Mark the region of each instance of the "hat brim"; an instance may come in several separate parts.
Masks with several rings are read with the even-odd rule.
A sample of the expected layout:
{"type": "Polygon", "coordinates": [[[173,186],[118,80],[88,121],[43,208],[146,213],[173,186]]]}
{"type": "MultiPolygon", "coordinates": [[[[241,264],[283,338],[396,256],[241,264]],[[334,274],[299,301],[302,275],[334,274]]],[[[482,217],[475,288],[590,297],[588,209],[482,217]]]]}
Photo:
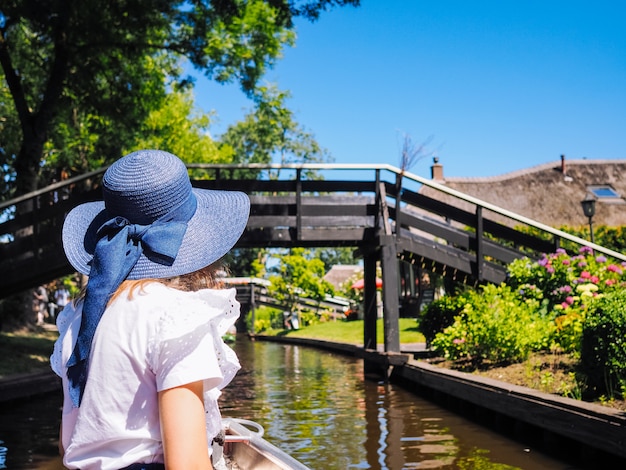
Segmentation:
{"type": "MultiPolygon", "coordinates": [[[[142,255],[126,279],[163,278],[187,274],[198,270],[222,258],[237,242],[245,229],[249,215],[250,203],[248,196],[244,193],[235,191],[219,191],[194,188],[193,192],[197,200],[196,212],[188,223],[187,229],[177,256],[173,264],[169,266],[156,263],[142,255]]],[[[68,213],[65,220],[62,233],[64,251],[70,264],[80,273],[89,275],[91,262],[96,241],[96,233],[102,224],[112,217],[106,210],[103,201],[85,203],[78,206],[68,213]]]]}

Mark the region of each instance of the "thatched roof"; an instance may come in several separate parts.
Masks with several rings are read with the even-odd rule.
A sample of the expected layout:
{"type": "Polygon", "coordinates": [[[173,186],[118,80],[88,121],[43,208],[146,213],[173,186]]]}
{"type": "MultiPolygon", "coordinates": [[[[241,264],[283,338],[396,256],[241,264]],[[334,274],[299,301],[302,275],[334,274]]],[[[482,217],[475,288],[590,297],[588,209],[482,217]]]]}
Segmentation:
{"type": "Polygon", "coordinates": [[[334,286],[335,289],[340,289],[343,283],[355,274],[363,271],[362,266],[354,265],[335,265],[328,271],[324,277],[324,279],[334,286]]]}
{"type": "MultiPolygon", "coordinates": [[[[581,227],[588,224],[588,218],[582,213],[581,202],[592,189],[600,187],[609,187],[617,193],[618,197],[608,198],[596,197],[596,212],[592,222],[596,225],[621,226],[626,224],[626,160],[576,160],[566,161],[563,156],[561,161],[549,163],[493,177],[477,178],[444,178],[441,165],[433,174],[439,183],[497,206],[550,226],[557,228],[564,226],[581,227]]],[[[449,202],[453,201],[438,191],[425,186],[420,189],[421,193],[449,202]]]]}

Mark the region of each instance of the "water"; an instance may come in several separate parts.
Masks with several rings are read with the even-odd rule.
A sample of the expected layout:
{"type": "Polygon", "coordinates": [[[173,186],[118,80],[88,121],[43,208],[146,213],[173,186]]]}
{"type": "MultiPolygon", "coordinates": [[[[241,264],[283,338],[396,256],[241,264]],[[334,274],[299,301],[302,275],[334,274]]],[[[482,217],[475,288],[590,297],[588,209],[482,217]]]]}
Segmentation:
{"type": "MultiPolygon", "coordinates": [[[[361,469],[384,470],[421,469],[506,470],[513,469],[536,470],[575,468],[540,453],[518,442],[507,439],[394,385],[364,379],[361,360],[304,347],[264,342],[252,342],[240,337],[234,345],[243,367],[233,383],[225,389],[221,401],[224,416],[243,418],[255,421],[265,427],[265,438],[313,469],[361,469]]],[[[63,468],[56,449],[60,417],[61,393],[54,393],[0,408],[0,468],[58,470],[63,468]]]]}

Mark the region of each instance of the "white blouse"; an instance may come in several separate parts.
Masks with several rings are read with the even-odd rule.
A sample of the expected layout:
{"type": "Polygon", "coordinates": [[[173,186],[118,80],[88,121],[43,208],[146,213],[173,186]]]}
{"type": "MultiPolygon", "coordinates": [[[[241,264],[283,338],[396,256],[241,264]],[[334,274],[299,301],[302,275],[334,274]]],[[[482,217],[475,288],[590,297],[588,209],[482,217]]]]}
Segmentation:
{"type": "Polygon", "coordinates": [[[234,324],[239,315],[239,304],[235,298],[235,289],[216,290],[206,289],[195,292],[183,292],[155,282],[134,291],[121,293],[106,309],[95,333],[90,354],[89,373],[80,408],[74,408],[67,392],[68,388],[66,364],[73,350],[80,325],[82,302],[66,306],[56,319],[60,334],[51,357],[52,370],[62,378],[64,393],[62,433],[62,443],[65,450],[64,463],[68,468],[93,469],[118,469],[137,462],[146,463],[163,461],[157,392],[203,379],[208,444],[221,431],[221,417],[217,402],[221,389],[231,381],[241,366],[233,350],[223,342],[222,337],[234,324]]]}

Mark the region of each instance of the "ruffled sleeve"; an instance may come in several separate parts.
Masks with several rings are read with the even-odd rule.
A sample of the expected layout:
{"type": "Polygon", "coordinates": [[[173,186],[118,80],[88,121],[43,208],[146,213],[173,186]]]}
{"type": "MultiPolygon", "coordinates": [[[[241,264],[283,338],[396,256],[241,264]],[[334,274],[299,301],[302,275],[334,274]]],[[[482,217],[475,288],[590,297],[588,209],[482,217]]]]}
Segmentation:
{"type": "Polygon", "coordinates": [[[241,366],[234,351],[223,341],[222,336],[233,326],[239,315],[239,304],[235,297],[236,289],[218,290],[206,289],[201,291],[180,293],[169,306],[162,304],[163,312],[157,334],[151,346],[152,366],[156,376],[158,391],[200,380],[204,380],[204,397],[206,416],[207,436],[209,440],[221,430],[221,417],[218,404],[221,389],[231,382],[241,366]]]}
{"type": "Polygon", "coordinates": [[[64,357],[63,344],[66,343],[73,347],[73,338],[70,338],[70,327],[72,323],[77,322],[80,326],[80,308],[75,305],[73,301],[65,306],[57,316],[56,323],[59,334],[59,336],[55,342],[52,354],[50,358],[51,369],[60,377],[65,377],[65,362],[64,357]]]}
{"type": "Polygon", "coordinates": [[[163,390],[199,380],[208,380],[207,385],[211,388],[221,389],[230,382],[240,367],[234,351],[226,345],[222,339],[223,334],[233,325],[239,314],[239,304],[235,298],[235,290],[211,290],[207,289],[196,292],[178,292],[173,296],[168,296],[169,302],[162,303],[159,307],[162,313],[157,332],[150,345],[151,366],[156,376],[158,390],[163,390]]]}

